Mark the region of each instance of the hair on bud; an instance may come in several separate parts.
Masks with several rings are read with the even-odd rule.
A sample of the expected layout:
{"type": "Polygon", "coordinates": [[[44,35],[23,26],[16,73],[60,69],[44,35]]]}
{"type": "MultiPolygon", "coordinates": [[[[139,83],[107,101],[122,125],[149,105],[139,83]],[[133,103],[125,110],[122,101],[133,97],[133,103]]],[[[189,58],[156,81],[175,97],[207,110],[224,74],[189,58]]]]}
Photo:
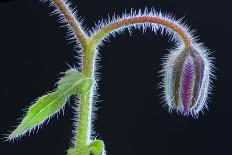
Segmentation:
{"type": "Polygon", "coordinates": [[[197,117],[200,111],[207,107],[207,98],[210,93],[210,86],[212,75],[213,66],[212,63],[211,58],[209,58],[207,50],[202,46],[196,43],[188,48],[182,47],[178,49],[172,50],[165,60],[162,71],[163,79],[162,85],[163,89],[164,99],[166,104],[170,110],[175,110],[183,115],[187,115],[191,114],[192,116],[197,117]]]}

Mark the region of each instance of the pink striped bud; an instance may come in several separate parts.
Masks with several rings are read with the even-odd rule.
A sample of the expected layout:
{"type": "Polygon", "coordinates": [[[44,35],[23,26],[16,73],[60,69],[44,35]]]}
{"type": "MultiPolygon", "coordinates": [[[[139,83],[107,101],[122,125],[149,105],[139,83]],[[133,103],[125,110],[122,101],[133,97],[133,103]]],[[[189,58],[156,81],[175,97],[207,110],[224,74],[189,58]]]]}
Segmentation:
{"type": "Polygon", "coordinates": [[[206,106],[206,102],[207,96],[209,92],[210,74],[210,62],[204,49],[202,48],[195,48],[191,47],[191,48],[175,51],[170,54],[167,59],[165,63],[163,73],[164,71],[164,76],[163,83],[165,99],[170,111],[171,110],[174,109],[178,112],[180,112],[185,115],[191,114],[195,116],[206,106]]]}

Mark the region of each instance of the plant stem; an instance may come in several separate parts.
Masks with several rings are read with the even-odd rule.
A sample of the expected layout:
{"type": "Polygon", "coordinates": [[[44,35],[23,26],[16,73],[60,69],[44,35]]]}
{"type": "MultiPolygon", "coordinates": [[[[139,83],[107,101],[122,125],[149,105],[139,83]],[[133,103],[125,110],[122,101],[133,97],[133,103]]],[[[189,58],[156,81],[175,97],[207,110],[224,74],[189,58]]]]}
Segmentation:
{"type": "Polygon", "coordinates": [[[93,92],[92,88],[87,94],[81,95],[80,104],[80,115],[79,120],[77,120],[79,124],[78,125],[76,138],[75,151],[77,153],[79,153],[82,148],[86,148],[88,146],[90,138],[91,120],[92,102],[92,90],[93,92]]]}
{"type": "MultiPolygon", "coordinates": [[[[181,26],[178,23],[171,20],[159,17],[146,16],[134,17],[124,19],[120,19],[113,23],[106,25],[90,37],[84,35],[79,32],[74,29],[77,35],[82,36],[79,38],[83,49],[83,73],[87,78],[91,78],[94,82],[95,56],[97,49],[96,48],[103,39],[109,34],[114,31],[123,27],[126,27],[135,24],[145,23],[160,24],[165,26],[171,29],[177,33],[182,39],[186,48],[191,47],[191,38],[187,31],[181,26]]],[[[67,155],[87,155],[86,151],[91,141],[90,136],[91,132],[92,106],[93,94],[94,92],[93,85],[89,92],[80,96],[81,97],[80,102],[79,117],[77,121],[79,126],[76,129],[76,141],[75,146],[67,155]]],[[[72,26],[72,22],[70,25],[72,26]]]]}
{"type": "MultiPolygon", "coordinates": [[[[93,91],[93,85],[89,92],[80,96],[80,102],[79,117],[78,123],[76,139],[75,150],[75,155],[82,155],[83,152],[81,151],[83,150],[89,145],[90,141],[91,128],[92,110],[93,91]]],[[[87,45],[83,47],[83,73],[85,76],[94,80],[94,69],[93,69],[95,57],[96,50],[95,46],[89,43],[87,45]]]]}
{"type": "Polygon", "coordinates": [[[189,48],[191,45],[191,36],[187,30],[181,25],[177,22],[172,20],[161,17],[157,17],[148,15],[142,15],[144,16],[130,17],[126,18],[122,18],[111,23],[107,24],[94,34],[91,37],[92,41],[96,44],[100,43],[105,38],[107,34],[111,33],[116,30],[121,28],[136,24],[148,23],[155,24],[159,24],[169,28],[180,36],[183,41],[186,48],[189,48]]]}
{"type": "Polygon", "coordinates": [[[67,4],[62,0],[53,0],[54,3],[65,18],[68,24],[69,24],[76,36],[79,40],[83,47],[86,43],[86,41],[87,37],[84,30],[83,29],[73,14],[71,10],[68,6],[68,4],[67,4]]]}

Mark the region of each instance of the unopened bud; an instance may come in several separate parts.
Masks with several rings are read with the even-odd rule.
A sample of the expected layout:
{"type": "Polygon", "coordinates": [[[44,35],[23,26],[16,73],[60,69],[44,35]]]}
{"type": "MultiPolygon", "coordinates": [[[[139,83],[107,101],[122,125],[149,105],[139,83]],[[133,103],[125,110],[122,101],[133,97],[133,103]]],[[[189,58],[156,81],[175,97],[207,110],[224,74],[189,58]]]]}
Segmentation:
{"type": "Polygon", "coordinates": [[[181,113],[185,115],[191,114],[196,116],[206,105],[206,101],[209,89],[210,73],[210,62],[206,54],[201,48],[197,48],[191,47],[192,48],[187,48],[180,51],[172,52],[167,59],[164,68],[164,76],[163,83],[165,98],[167,104],[170,110],[174,109],[181,113]]]}

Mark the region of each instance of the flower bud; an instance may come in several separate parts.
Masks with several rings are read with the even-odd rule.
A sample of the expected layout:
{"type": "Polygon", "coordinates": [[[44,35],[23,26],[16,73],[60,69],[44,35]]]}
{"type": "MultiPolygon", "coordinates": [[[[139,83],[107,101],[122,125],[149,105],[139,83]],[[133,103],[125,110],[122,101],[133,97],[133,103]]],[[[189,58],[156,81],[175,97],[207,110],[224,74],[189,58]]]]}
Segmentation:
{"type": "Polygon", "coordinates": [[[210,62],[208,58],[206,53],[203,48],[196,48],[193,47],[189,48],[185,48],[185,49],[172,52],[168,57],[165,63],[163,71],[164,73],[163,83],[165,99],[170,111],[171,110],[174,109],[178,112],[180,112],[185,115],[191,114],[195,116],[206,106],[206,102],[207,96],[209,92],[210,74],[210,62]]]}

